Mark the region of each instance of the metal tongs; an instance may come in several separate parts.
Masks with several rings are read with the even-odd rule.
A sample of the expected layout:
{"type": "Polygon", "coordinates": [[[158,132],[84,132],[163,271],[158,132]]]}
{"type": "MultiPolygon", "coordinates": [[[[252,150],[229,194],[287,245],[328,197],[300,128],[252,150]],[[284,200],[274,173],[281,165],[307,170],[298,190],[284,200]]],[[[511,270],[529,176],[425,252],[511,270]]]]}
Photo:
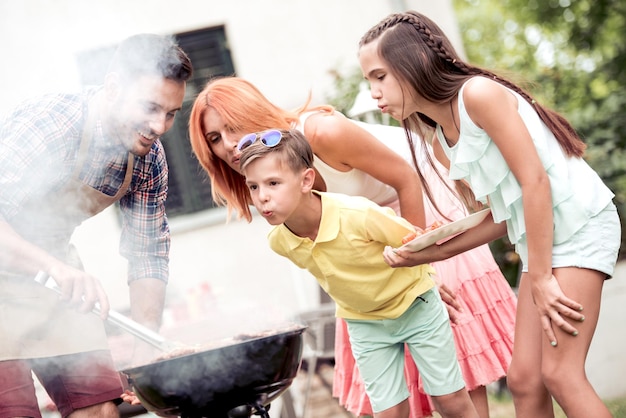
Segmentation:
{"type": "MultiPolygon", "coordinates": [[[[164,352],[169,352],[183,346],[182,344],[166,340],[164,337],[148,328],[118,312],[109,309],[106,321],[113,325],[118,327],[151,345],[164,352]]],[[[35,277],[35,282],[39,283],[61,295],[61,290],[46,272],[40,271],[35,277]]],[[[97,302],[91,312],[99,316],[101,312],[100,306],[97,302]]]]}

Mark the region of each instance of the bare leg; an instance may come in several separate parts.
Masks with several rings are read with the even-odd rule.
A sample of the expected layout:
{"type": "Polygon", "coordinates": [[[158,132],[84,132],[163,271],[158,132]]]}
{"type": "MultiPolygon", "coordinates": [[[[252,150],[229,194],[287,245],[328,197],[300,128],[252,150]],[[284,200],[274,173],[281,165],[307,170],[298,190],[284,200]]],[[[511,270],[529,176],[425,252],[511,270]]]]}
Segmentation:
{"type": "Polygon", "coordinates": [[[583,304],[585,318],[584,322],[573,322],[579,333],[576,337],[557,331],[558,346],[554,347],[550,346],[545,337],[542,346],[542,374],[547,388],[569,418],[587,417],[602,418],[612,416],[589,382],[585,372],[585,362],[599,316],[601,294],[604,281],[604,274],[592,270],[575,268],[560,268],[553,271],[565,295],[583,304]]]}
{"type": "Polygon", "coordinates": [[[513,398],[517,418],[534,418],[539,417],[552,418],[554,414],[551,397],[543,382],[540,366],[542,357],[541,347],[543,331],[540,324],[537,310],[532,299],[529,281],[524,273],[521,280],[518,295],[516,318],[514,347],[511,364],[507,376],[507,382],[513,398]]]}
{"type": "Polygon", "coordinates": [[[485,386],[480,386],[475,389],[470,391],[469,392],[470,398],[480,418],[489,418],[489,408],[488,404],[487,391],[485,386]]]}
{"type": "Polygon", "coordinates": [[[75,410],[75,411],[68,416],[68,418],[91,418],[95,417],[104,418],[120,418],[118,407],[112,402],[105,402],[100,404],[99,404],[75,410]]]}
{"type": "Polygon", "coordinates": [[[478,414],[474,406],[468,393],[464,388],[458,391],[447,395],[439,396],[431,396],[432,400],[435,405],[435,410],[440,413],[443,418],[478,418],[478,414]]]}
{"type": "Polygon", "coordinates": [[[400,403],[392,407],[380,412],[374,414],[375,418],[409,418],[409,404],[408,400],[405,400],[400,403]]]}

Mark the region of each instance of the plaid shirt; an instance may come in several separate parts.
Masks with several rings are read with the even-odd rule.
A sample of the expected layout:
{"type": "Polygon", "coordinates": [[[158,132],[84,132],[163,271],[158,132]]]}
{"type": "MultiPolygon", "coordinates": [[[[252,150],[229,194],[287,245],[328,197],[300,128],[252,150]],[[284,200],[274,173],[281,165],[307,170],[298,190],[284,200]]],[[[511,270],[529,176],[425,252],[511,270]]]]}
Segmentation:
{"type": "MultiPolygon", "coordinates": [[[[43,205],[47,196],[53,197],[71,177],[76,165],[88,100],[96,90],[90,89],[78,94],[66,94],[48,95],[38,99],[25,102],[0,122],[0,219],[12,224],[28,202],[41,201],[43,205]]],[[[169,273],[168,268],[170,233],[164,206],[167,192],[168,168],[161,142],[157,140],[146,157],[134,156],[134,169],[131,183],[128,190],[119,202],[122,216],[122,228],[119,253],[129,260],[129,281],[141,278],[156,278],[167,282],[169,273]]],[[[124,179],[129,153],[120,143],[104,136],[99,121],[95,127],[90,147],[78,178],[84,183],[112,197],[119,191],[124,179]]],[[[23,236],[28,240],[35,237],[23,236]]]]}

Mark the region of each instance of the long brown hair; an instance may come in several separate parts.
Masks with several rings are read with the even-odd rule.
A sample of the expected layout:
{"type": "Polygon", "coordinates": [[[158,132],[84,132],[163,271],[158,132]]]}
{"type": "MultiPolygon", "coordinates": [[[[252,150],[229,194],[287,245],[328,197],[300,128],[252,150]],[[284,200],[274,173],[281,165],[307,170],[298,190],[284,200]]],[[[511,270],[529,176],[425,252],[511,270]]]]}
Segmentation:
{"type": "MultiPolygon", "coordinates": [[[[475,76],[489,77],[521,95],[535,110],[541,119],[552,132],[567,155],[581,157],[584,153],[586,146],[569,122],[560,114],[537,103],[529,93],[514,83],[488,70],[470,64],[463,61],[439,26],[423,14],[413,11],[391,14],[369,30],[361,39],[359,45],[361,47],[375,40],[379,40],[378,53],[396,78],[412,89],[415,94],[435,103],[447,103],[458,93],[464,82],[475,76]]],[[[415,162],[411,131],[419,132],[423,142],[428,137],[425,132],[426,127],[435,128],[436,122],[418,111],[402,121],[415,162]]]]}
{"type": "Polygon", "coordinates": [[[311,99],[310,95],[304,105],[293,111],[283,109],[273,104],[250,82],[238,77],[223,77],[210,80],[196,98],[191,111],[189,123],[190,139],[193,151],[203,168],[210,175],[213,200],[218,204],[226,206],[229,214],[235,209],[238,219],[244,218],[249,222],[253,219],[250,208],[251,200],[244,176],[234,170],[224,161],[215,155],[204,135],[205,131],[203,123],[206,112],[209,106],[218,112],[227,126],[235,132],[251,133],[273,128],[286,130],[298,124],[300,115],[306,111],[321,110],[332,112],[332,106],[319,106],[309,107],[311,99]]]}

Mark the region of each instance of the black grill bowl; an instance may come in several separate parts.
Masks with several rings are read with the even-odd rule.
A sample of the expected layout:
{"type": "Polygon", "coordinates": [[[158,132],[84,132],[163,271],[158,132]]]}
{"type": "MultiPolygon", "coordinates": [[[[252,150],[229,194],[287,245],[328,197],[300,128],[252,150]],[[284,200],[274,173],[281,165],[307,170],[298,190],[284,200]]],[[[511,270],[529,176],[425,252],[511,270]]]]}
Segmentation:
{"type": "Polygon", "coordinates": [[[266,407],[289,387],[296,376],[301,361],[304,327],[299,327],[286,331],[247,340],[226,346],[172,358],[125,370],[130,386],[147,410],[163,416],[200,417],[228,417],[230,411],[243,406],[266,407]]]}

